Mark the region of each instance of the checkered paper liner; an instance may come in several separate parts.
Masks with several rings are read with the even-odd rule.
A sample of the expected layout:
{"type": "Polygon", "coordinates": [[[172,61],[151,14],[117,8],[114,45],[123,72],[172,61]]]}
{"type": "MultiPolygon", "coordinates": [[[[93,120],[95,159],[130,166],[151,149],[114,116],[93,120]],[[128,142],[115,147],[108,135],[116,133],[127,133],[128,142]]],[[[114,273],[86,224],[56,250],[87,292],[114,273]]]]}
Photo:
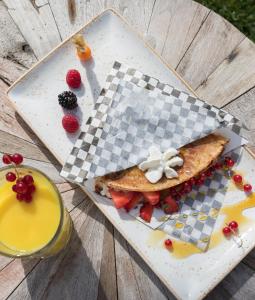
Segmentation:
{"type": "MultiPolygon", "coordinates": [[[[130,212],[130,214],[138,220],[151,228],[161,230],[179,239],[193,244],[201,250],[206,251],[210,242],[211,237],[218,215],[226,197],[227,187],[230,181],[230,177],[225,174],[232,171],[225,172],[220,170],[214,172],[213,176],[205,181],[204,185],[200,187],[194,187],[191,192],[179,201],[179,210],[177,214],[169,215],[164,214],[161,209],[154,209],[153,215],[150,224],[143,221],[139,216],[139,212],[140,206],[130,212]]],[[[237,165],[240,159],[242,151],[242,147],[239,147],[230,153],[230,156],[235,160],[237,165]]]]}
{"type": "Polygon", "coordinates": [[[107,78],[106,83],[99,97],[91,116],[88,120],[62,170],[61,175],[69,180],[82,184],[86,179],[125,169],[138,164],[148,156],[147,149],[151,144],[160,144],[162,148],[174,147],[178,148],[209,133],[222,126],[226,126],[239,135],[242,127],[239,121],[231,115],[219,109],[174,88],[166,84],[162,84],[156,79],[143,74],[139,71],[122,64],[115,62],[111,71],[107,78]],[[159,113],[155,118],[155,114],[147,116],[145,128],[138,124],[140,115],[137,109],[137,101],[143,110],[149,102],[154,103],[150,106],[159,113]]]}

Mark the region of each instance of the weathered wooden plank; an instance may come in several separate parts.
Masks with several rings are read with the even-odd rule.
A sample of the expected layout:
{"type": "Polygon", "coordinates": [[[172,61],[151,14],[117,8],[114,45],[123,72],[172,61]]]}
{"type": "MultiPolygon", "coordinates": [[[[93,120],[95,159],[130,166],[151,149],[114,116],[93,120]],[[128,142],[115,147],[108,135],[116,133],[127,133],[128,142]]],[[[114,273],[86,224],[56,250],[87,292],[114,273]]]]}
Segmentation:
{"type": "Polygon", "coordinates": [[[204,299],[209,300],[223,300],[227,299],[240,300],[240,299],[253,300],[254,298],[254,293],[255,279],[254,270],[251,269],[244,264],[240,263],[210,294],[204,299]]]}
{"type": "Polygon", "coordinates": [[[64,204],[68,211],[72,211],[76,206],[80,205],[83,201],[86,202],[92,202],[80,188],[76,188],[68,191],[61,194],[64,204]]]}
{"type": "Polygon", "coordinates": [[[68,183],[69,182],[64,182],[62,183],[58,183],[56,184],[58,189],[60,193],[62,193],[72,190],[76,188],[76,185],[68,183]]]}
{"type": "Polygon", "coordinates": [[[255,270],[255,249],[253,249],[244,259],[242,262],[247,265],[252,269],[255,270]]]}
{"type": "Polygon", "coordinates": [[[153,48],[164,57],[169,64],[174,68],[177,66],[190,44],[196,35],[209,12],[209,10],[196,2],[188,0],[182,0],[176,1],[172,0],[168,1],[161,0],[157,0],[153,11],[147,34],[146,39],[153,48]]]}
{"type": "Polygon", "coordinates": [[[23,66],[16,63],[15,63],[9,59],[0,57],[0,80],[1,80],[9,86],[10,85],[22,75],[27,69],[23,66]]]}
{"type": "Polygon", "coordinates": [[[13,290],[26,276],[34,267],[38,262],[38,259],[26,260],[14,259],[10,264],[6,266],[2,272],[0,272],[0,289],[1,291],[0,296],[0,300],[5,299],[11,294],[13,290]]]}
{"type": "Polygon", "coordinates": [[[42,57],[61,41],[61,39],[53,16],[49,5],[44,0],[44,5],[39,6],[33,1],[25,0],[21,1],[17,0],[4,0],[4,2],[7,6],[8,10],[14,21],[16,23],[24,37],[27,41],[33,50],[37,58],[42,57]]]}
{"type": "Polygon", "coordinates": [[[97,297],[100,265],[103,244],[104,222],[104,217],[95,206],[88,202],[83,202],[80,206],[74,209],[71,215],[74,219],[75,228],[69,248],[64,252],[57,256],[46,260],[42,260],[36,267],[18,287],[10,297],[10,299],[74,299],[94,299],[97,297]]]}
{"type": "Polygon", "coordinates": [[[128,252],[127,242],[125,240],[116,229],[114,229],[115,245],[115,253],[117,277],[118,297],[119,300],[127,300],[125,299],[134,300],[141,299],[139,291],[132,264],[132,260],[128,252]]]}
{"type": "Polygon", "coordinates": [[[38,160],[46,162],[50,162],[49,158],[53,160],[52,156],[45,147],[41,146],[40,149],[34,144],[10,134],[4,131],[0,130],[0,152],[4,153],[8,153],[10,151],[13,153],[17,152],[22,154],[25,158],[31,158],[35,160],[38,160]]]}
{"type": "Polygon", "coordinates": [[[0,256],[0,272],[14,259],[12,258],[7,257],[3,256],[0,256]]]}
{"type": "Polygon", "coordinates": [[[153,7],[155,0],[144,0],[140,1],[134,0],[129,1],[109,0],[80,1],[68,0],[63,1],[59,0],[49,0],[49,2],[62,38],[65,38],[72,33],[77,30],[90,20],[107,8],[113,8],[126,18],[129,23],[139,32],[143,35],[147,30],[153,7]]]}
{"type": "Polygon", "coordinates": [[[140,297],[144,300],[151,299],[158,299],[156,300],[165,299],[172,299],[172,300],[176,299],[170,292],[163,284],[155,274],[129,244],[127,244],[128,249],[131,260],[131,262],[139,290],[140,297]]]}
{"type": "Polygon", "coordinates": [[[0,57],[3,58],[9,59],[16,62],[19,65],[26,67],[30,67],[36,60],[36,59],[30,47],[24,39],[8,12],[6,7],[2,1],[0,3],[0,57]]]}
{"type": "MultiPolygon", "coordinates": [[[[237,97],[243,94],[250,89],[255,86],[255,75],[254,71],[255,67],[255,44],[251,42],[248,38],[245,38],[224,60],[208,78],[198,87],[196,91],[200,97],[206,99],[208,102],[213,103],[218,106],[222,106],[225,105],[237,97]]],[[[225,42],[223,47],[221,43],[221,48],[226,48],[225,47],[225,42]]]]}
{"type": "Polygon", "coordinates": [[[114,246],[113,227],[110,222],[106,218],[105,223],[104,236],[103,245],[101,265],[97,299],[100,300],[105,300],[109,299],[113,300],[117,300],[117,291],[116,274],[115,255],[114,246]]]}
{"type": "MultiPolygon", "coordinates": [[[[247,134],[245,137],[249,140],[250,144],[248,145],[253,146],[255,146],[255,117],[254,119],[255,113],[255,87],[249,91],[225,106],[224,105],[224,109],[232,114],[241,120],[249,130],[248,132],[247,130],[247,134]]],[[[254,79],[254,83],[255,85],[255,81],[254,79]]]]}
{"type": "Polygon", "coordinates": [[[73,0],[49,0],[50,6],[62,39],[64,39],[70,35],[81,27],[85,24],[87,20],[86,13],[86,9],[87,1],[77,0],[79,1],[73,0]]]}
{"type": "MultiPolygon", "coordinates": [[[[105,1],[106,3],[105,8],[110,7],[114,8],[119,14],[123,16],[134,29],[142,35],[145,35],[147,31],[150,21],[155,2],[156,0],[120,0],[113,0],[109,1],[105,1]]],[[[88,6],[87,8],[87,12],[89,12],[90,12],[90,10],[88,6]]],[[[87,14],[89,17],[88,13],[87,14]]]]}
{"type": "Polygon", "coordinates": [[[208,77],[217,67],[244,38],[244,35],[223,18],[211,11],[192,43],[190,47],[176,69],[179,74],[190,84],[193,89],[195,89],[205,81],[208,77]]]}

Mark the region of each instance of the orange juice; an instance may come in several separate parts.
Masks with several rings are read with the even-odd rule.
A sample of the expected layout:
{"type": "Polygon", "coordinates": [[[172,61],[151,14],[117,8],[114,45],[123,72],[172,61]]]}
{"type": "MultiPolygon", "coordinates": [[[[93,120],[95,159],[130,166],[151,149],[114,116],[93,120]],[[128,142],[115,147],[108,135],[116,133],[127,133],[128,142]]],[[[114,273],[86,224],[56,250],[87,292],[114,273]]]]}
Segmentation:
{"type": "Polygon", "coordinates": [[[67,243],[70,237],[71,231],[71,221],[69,215],[64,209],[60,195],[55,186],[45,175],[38,171],[29,167],[18,167],[18,171],[21,176],[28,174],[33,176],[36,189],[33,195],[33,200],[29,203],[16,200],[16,194],[11,190],[14,183],[5,181],[5,174],[12,169],[13,172],[13,167],[5,168],[0,171],[0,253],[12,256],[37,256],[42,257],[52,255],[60,251],[67,243]]]}

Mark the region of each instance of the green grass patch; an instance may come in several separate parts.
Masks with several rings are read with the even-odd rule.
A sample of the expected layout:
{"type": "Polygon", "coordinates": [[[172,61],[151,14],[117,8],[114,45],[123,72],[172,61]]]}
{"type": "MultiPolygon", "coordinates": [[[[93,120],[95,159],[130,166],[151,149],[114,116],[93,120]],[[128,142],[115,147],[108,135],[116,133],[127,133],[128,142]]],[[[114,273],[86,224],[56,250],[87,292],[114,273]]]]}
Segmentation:
{"type": "Polygon", "coordinates": [[[248,37],[255,42],[255,0],[195,0],[200,3],[219,14],[230,22],[248,37]]]}

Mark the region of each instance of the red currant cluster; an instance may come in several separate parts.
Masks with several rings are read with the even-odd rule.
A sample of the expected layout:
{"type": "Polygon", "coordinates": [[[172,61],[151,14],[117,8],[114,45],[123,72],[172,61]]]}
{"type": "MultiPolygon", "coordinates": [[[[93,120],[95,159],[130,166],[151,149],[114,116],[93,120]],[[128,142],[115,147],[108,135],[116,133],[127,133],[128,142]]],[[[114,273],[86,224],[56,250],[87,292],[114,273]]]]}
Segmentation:
{"type": "Polygon", "coordinates": [[[228,237],[232,235],[233,234],[235,234],[235,236],[238,230],[238,223],[236,221],[232,221],[228,224],[227,225],[227,226],[222,229],[223,234],[228,237]]]}
{"type": "Polygon", "coordinates": [[[219,170],[225,168],[229,169],[233,167],[235,163],[231,158],[227,157],[226,157],[223,162],[218,162],[213,165],[207,170],[199,175],[175,187],[170,189],[170,195],[176,200],[180,200],[180,198],[186,194],[187,194],[192,191],[193,186],[202,186],[207,178],[210,178],[216,170],[219,170]]]}
{"type": "Polygon", "coordinates": [[[20,177],[17,169],[16,166],[21,164],[23,162],[23,158],[22,155],[18,154],[14,154],[12,155],[8,154],[4,154],[2,160],[4,164],[13,164],[13,165],[15,169],[15,173],[13,172],[8,172],[6,175],[6,180],[10,182],[14,182],[16,183],[12,186],[12,190],[16,193],[17,193],[16,197],[18,201],[23,201],[23,200],[28,203],[32,201],[32,195],[35,191],[34,178],[30,175],[25,175],[24,177],[20,177]]]}

